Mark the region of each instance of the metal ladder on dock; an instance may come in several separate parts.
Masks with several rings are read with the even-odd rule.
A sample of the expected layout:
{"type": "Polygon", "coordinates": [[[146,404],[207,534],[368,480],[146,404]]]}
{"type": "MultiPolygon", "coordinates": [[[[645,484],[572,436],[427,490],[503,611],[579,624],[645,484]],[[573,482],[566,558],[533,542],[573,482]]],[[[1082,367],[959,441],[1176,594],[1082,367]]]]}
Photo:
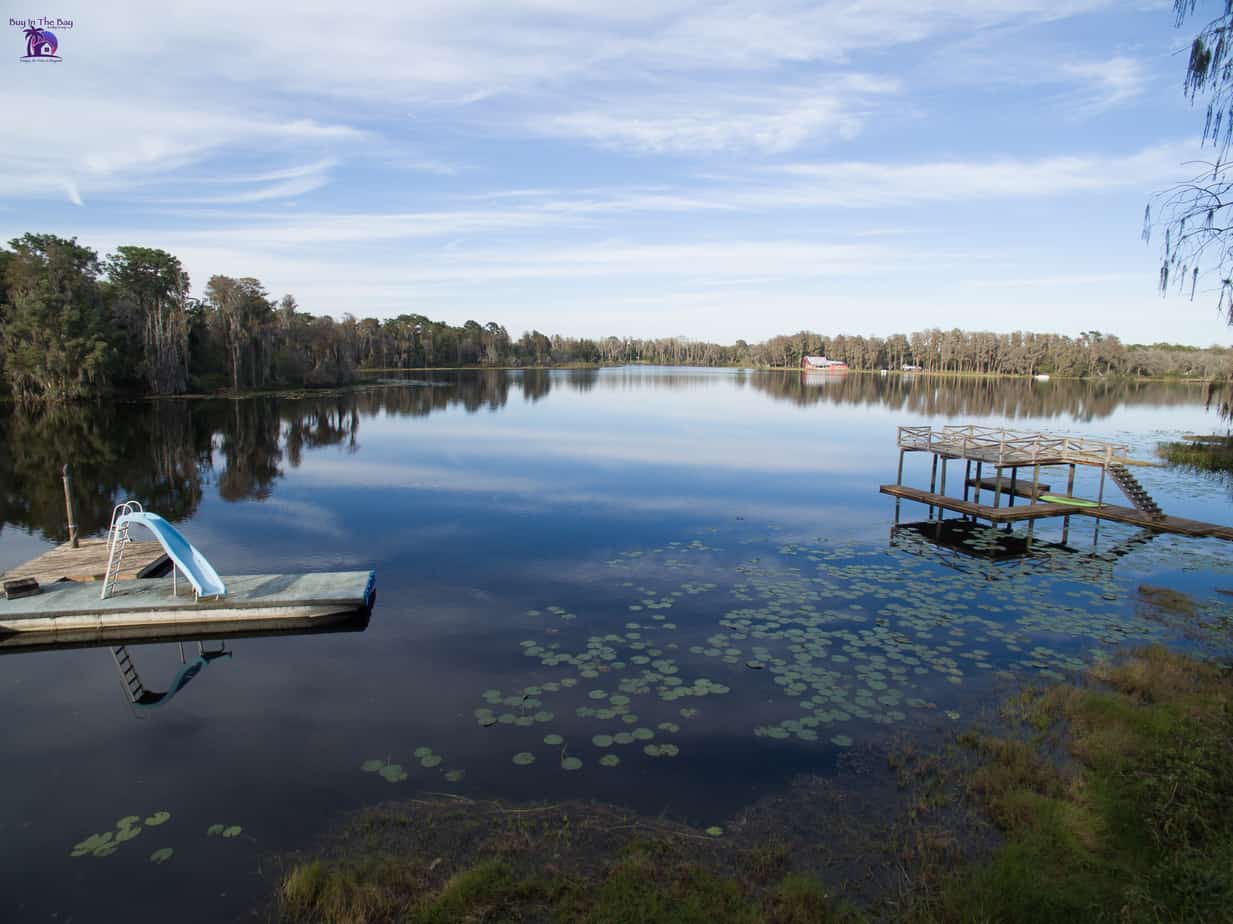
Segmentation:
{"type": "Polygon", "coordinates": [[[1110,476],[1137,509],[1154,520],[1164,519],[1165,515],[1159,506],[1134,475],[1126,466],[1120,463],[1112,463],[1107,468],[1110,476]]]}
{"type": "Polygon", "coordinates": [[[130,542],[128,522],[117,524],[125,515],[137,512],[143,512],[143,507],[139,502],[130,500],[117,505],[113,509],[108,536],[108,564],[103,583],[100,599],[106,599],[114,588],[118,579],[125,550],[130,542]]]}

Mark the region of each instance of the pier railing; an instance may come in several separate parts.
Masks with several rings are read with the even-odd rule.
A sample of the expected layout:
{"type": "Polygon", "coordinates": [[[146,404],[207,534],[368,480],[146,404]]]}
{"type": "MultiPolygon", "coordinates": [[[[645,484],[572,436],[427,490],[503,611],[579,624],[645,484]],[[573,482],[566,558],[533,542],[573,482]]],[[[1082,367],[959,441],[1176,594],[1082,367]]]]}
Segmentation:
{"type": "Polygon", "coordinates": [[[1131,461],[1129,446],[1123,444],[1085,438],[973,425],[949,425],[938,428],[927,426],[898,427],[898,447],[904,450],[931,452],[954,458],[970,459],[1001,466],[1071,463],[1104,466],[1131,461]]]}

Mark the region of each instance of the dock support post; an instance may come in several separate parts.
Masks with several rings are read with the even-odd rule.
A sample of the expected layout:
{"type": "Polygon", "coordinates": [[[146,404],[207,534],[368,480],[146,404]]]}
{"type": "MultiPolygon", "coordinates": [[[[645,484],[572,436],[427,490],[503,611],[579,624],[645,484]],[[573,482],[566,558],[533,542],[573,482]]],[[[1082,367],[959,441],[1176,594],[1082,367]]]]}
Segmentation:
{"type": "Polygon", "coordinates": [[[1029,502],[1034,505],[1038,502],[1040,465],[1037,463],[1034,467],[1034,472],[1032,490],[1032,496],[1029,502]]]}
{"type": "Polygon", "coordinates": [[[1105,483],[1106,467],[1102,465],[1101,468],[1101,473],[1097,503],[1099,504],[1103,502],[1103,495],[1105,483]]]}
{"type": "Polygon", "coordinates": [[[964,489],[963,498],[966,502],[968,499],[971,485],[970,485],[972,473],[972,463],[969,458],[965,463],[964,489]]]}
{"type": "Polygon", "coordinates": [[[1000,506],[1000,499],[1002,488],[1002,466],[998,464],[996,471],[997,472],[995,482],[995,493],[993,506],[996,508],[1000,506]]]}
{"type": "Polygon", "coordinates": [[[1009,493],[1008,506],[1013,508],[1016,497],[1017,473],[1018,466],[1013,466],[1012,471],[1009,489],[1009,493]]]}
{"type": "Polygon", "coordinates": [[[905,453],[905,450],[900,449],[896,486],[902,486],[903,473],[905,453]]]}
{"type": "MultiPolygon", "coordinates": [[[[944,496],[946,493],[947,467],[948,459],[942,457],[941,472],[940,493],[944,496]]],[[[940,506],[938,507],[938,516],[939,524],[944,517],[945,508],[940,506]]]]}
{"type": "Polygon", "coordinates": [[[979,504],[981,495],[983,471],[983,462],[978,460],[976,464],[975,490],[973,499],[974,503],[979,504]]]}
{"type": "Polygon", "coordinates": [[[79,548],[78,529],[75,519],[72,497],[72,479],[70,465],[64,464],[62,471],[62,475],[67,518],[67,526],[70,544],[73,549],[79,548]]]}
{"type": "Polygon", "coordinates": [[[1067,487],[1067,497],[1073,497],[1073,491],[1076,469],[1076,463],[1071,463],[1069,467],[1069,473],[1067,487]]]}
{"type": "MultiPolygon", "coordinates": [[[[933,455],[931,470],[930,491],[931,495],[936,493],[936,487],[938,463],[938,456],[936,452],[933,455]]],[[[928,515],[931,520],[934,514],[934,505],[930,504],[928,515]]]]}

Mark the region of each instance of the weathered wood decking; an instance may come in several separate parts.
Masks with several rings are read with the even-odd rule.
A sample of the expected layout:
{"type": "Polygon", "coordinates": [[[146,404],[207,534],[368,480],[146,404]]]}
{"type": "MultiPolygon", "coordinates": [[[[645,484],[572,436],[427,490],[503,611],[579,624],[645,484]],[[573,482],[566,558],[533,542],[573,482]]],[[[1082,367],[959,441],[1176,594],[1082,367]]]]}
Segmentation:
{"type": "Polygon", "coordinates": [[[170,578],[119,581],[111,597],[100,599],[100,587],[94,583],[59,582],[45,586],[39,595],[12,600],[0,600],[0,644],[20,633],[26,642],[59,641],[105,641],[139,629],[169,635],[197,633],[222,627],[263,629],[279,626],[307,626],[355,614],[372,606],[375,590],[375,575],[368,571],[331,573],[233,576],[224,578],[228,592],[224,598],[196,601],[190,591],[174,595],[170,578]]]}
{"type": "MultiPolygon", "coordinates": [[[[46,552],[34,559],[11,569],[2,576],[4,580],[32,577],[42,586],[62,581],[87,582],[102,581],[106,573],[108,560],[108,545],[106,539],[80,539],[78,548],[74,549],[68,542],[46,552]]],[[[169,567],[170,560],[158,541],[133,541],[126,547],[119,577],[123,580],[143,578],[159,575],[169,567]]]]}

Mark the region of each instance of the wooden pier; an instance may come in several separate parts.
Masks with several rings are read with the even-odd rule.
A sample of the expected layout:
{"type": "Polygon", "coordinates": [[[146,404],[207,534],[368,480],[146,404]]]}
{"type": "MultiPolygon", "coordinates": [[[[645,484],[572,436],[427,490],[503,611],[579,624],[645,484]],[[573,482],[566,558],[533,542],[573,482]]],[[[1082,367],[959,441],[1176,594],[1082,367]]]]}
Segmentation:
{"type": "MultiPolygon", "coordinates": [[[[2,576],[5,581],[32,577],[42,586],[63,581],[83,582],[102,581],[106,573],[108,561],[108,545],[106,539],[81,539],[76,547],[70,542],[57,546],[32,560],[11,569],[2,576]]],[[[122,568],[119,574],[120,579],[134,579],[158,576],[166,572],[170,566],[170,560],[159,543],[155,541],[129,542],[125,551],[122,568]]]]}
{"type": "Polygon", "coordinates": [[[1233,540],[1233,527],[1166,515],[1126,467],[1148,464],[1131,459],[1127,445],[1094,440],[979,426],[898,427],[899,461],[897,483],[880,486],[880,492],[896,498],[896,523],[900,499],[913,500],[939,510],[957,513],[974,520],[1000,524],[1026,521],[1029,525],[1042,518],[1080,516],[1127,524],[1155,532],[1233,540]],[[929,452],[933,455],[929,490],[903,485],[904,457],[909,452],[929,452]],[[1076,469],[1081,465],[1100,469],[1099,494],[1093,501],[1073,494],[1076,469]],[[1039,480],[1042,467],[1067,466],[1068,474],[1065,494],[1055,493],[1039,480]],[[946,494],[948,463],[957,460],[965,462],[962,499],[946,494]],[[1111,480],[1131,502],[1131,507],[1104,502],[1106,480],[1111,480]],[[1078,503],[1049,502],[1044,497],[1065,497],[1078,503]],[[992,504],[980,503],[983,491],[992,492],[992,504]],[[995,477],[985,478],[984,467],[991,467],[995,477]],[[1001,504],[1004,495],[1009,496],[1006,506],[1001,504]],[[1030,478],[1025,478],[1022,469],[1030,471],[1030,478]],[[1028,500],[1016,506],[1015,499],[1028,500]]]}

